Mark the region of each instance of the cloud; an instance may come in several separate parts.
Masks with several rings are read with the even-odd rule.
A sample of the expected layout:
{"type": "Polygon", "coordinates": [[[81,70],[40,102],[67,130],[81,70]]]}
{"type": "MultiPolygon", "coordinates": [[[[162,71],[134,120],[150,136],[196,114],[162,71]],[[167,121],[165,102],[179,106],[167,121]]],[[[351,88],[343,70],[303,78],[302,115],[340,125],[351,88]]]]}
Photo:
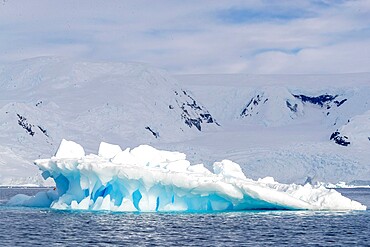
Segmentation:
{"type": "Polygon", "coordinates": [[[270,6],[266,5],[261,8],[246,8],[248,7],[240,8],[235,8],[224,9],[218,12],[216,16],[222,21],[226,23],[233,24],[258,23],[263,22],[275,22],[282,23],[293,20],[298,19],[307,18],[315,16],[315,13],[303,8],[296,8],[288,6],[270,6]]]}
{"type": "Polygon", "coordinates": [[[305,49],[293,54],[279,51],[272,51],[263,53],[256,56],[251,66],[255,68],[256,73],[265,73],[269,74],[284,73],[297,73],[304,74],[311,73],[315,74],[328,73],[336,74],[337,73],[353,73],[369,71],[370,57],[370,52],[367,51],[368,41],[364,42],[361,41],[348,44],[343,44],[328,46],[324,48],[317,48],[305,49]],[[348,68],[352,68],[349,72],[348,68]]]}
{"type": "Polygon", "coordinates": [[[305,0],[301,1],[287,0],[275,1],[269,0],[229,1],[225,0],[213,1],[209,0],[199,1],[162,0],[156,1],[143,0],[131,1],[76,1],[21,0],[4,2],[0,7],[0,62],[4,63],[13,60],[45,55],[69,56],[81,60],[133,61],[148,63],[168,70],[173,73],[321,73],[369,71],[370,29],[370,3],[366,0],[351,1],[333,0],[305,0]]]}

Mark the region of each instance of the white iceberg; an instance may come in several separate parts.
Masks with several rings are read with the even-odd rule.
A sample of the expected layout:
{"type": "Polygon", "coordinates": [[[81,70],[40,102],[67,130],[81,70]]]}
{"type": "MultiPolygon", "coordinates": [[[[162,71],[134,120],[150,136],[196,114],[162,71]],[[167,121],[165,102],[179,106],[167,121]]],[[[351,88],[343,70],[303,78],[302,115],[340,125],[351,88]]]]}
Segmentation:
{"type": "Polygon", "coordinates": [[[47,192],[41,192],[33,198],[18,194],[9,201],[9,205],[42,206],[49,206],[54,209],[73,210],[96,210],[153,212],[158,211],[185,211],[189,212],[208,211],[215,211],[276,209],[301,210],[366,210],[366,206],[342,196],[339,192],[320,186],[287,184],[280,184],[270,177],[256,181],[246,178],[239,165],[229,160],[214,163],[213,167],[214,173],[205,168],[203,164],[191,165],[183,153],[158,150],[148,145],[142,145],[131,150],[127,149],[123,151],[119,146],[105,143],[100,144],[99,155],[90,154],[85,156],[81,146],[73,142],[63,140],[56,156],[49,159],[36,160],[35,163],[40,169],[44,178],[52,177],[56,184],[56,190],[47,192]]]}

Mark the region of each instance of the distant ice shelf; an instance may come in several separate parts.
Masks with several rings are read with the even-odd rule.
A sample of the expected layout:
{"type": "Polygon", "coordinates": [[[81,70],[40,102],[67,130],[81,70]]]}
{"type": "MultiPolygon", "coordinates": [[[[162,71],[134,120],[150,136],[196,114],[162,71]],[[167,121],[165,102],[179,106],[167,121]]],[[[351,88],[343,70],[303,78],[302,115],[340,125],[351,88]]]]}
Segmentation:
{"type": "Polygon", "coordinates": [[[41,192],[34,196],[17,195],[9,201],[8,205],[34,206],[65,210],[101,210],[130,212],[134,211],[145,212],[159,212],[181,211],[190,212],[250,210],[366,210],[366,206],[342,196],[339,192],[321,186],[288,184],[279,184],[271,176],[257,181],[246,178],[239,165],[229,160],[213,163],[213,173],[205,168],[203,164],[191,165],[183,153],[158,150],[148,145],[141,145],[131,150],[128,148],[122,151],[120,146],[101,142],[98,155],[91,154],[85,155],[84,149],[78,144],[71,141],[63,140],[55,156],[49,159],[40,159],[35,161],[45,179],[51,177],[56,182],[56,189],[45,192],[41,192]]]}
{"type": "Polygon", "coordinates": [[[322,185],[326,187],[326,188],[335,189],[361,189],[370,188],[370,181],[363,181],[359,180],[361,181],[352,181],[352,182],[348,184],[344,182],[339,182],[335,184],[329,183],[319,183],[322,185]]]}

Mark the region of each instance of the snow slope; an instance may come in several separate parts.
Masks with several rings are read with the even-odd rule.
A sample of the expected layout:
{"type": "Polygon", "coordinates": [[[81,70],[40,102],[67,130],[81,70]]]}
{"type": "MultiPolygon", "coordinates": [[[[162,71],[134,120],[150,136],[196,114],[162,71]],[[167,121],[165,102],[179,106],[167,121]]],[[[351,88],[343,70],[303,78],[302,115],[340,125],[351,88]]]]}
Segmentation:
{"type": "Polygon", "coordinates": [[[358,147],[369,147],[370,141],[370,111],[366,111],[365,113],[357,115],[352,118],[348,120],[349,121],[332,134],[331,139],[337,143],[341,143],[347,145],[354,145],[358,147]]]}
{"type": "Polygon", "coordinates": [[[292,183],[303,183],[307,180],[336,183],[342,181],[349,183],[354,180],[370,181],[369,129],[370,74],[322,75],[198,75],[172,76],[163,71],[146,65],[133,63],[126,64],[71,61],[67,59],[51,57],[42,57],[18,62],[0,67],[0,184],[42,184],[36,166],[32,165],[33,160],[55,154],[62,137],[83,144],[87,153],[95,153],[97,145],[102,141],[132,147],[142,144],[149,144],[157,148],[184,152],[192,163],[211,164],[217,160],[230,159],[240,164],[245,174],[254,179],[271,176],[281,182],[292,183]],[[336,131],[338,138],[345,135],[351,143],[347,146],[339,145],[335,138],[329,139],[336,131]]]}
{"type": "Polygon", "coordinates": [[[50,57],[41,57],[11,64],[0,69],[0,146],[3,154],[0,159],[0,163],[3,168],[0,175],[0,184],[11,184],[26,176],[31,172],[35,174],[36,170],[31,164],[27,169],[23,169],[24,164],[29,164],[36,158],[47,156],[54,153],[62,138],[68,138],[82,143],[89,152],[94,151],[101,140],[113,143],[123,143],[127,145],[137,145],[143,143],[156,143],[162,141],[174,141],[188,139],[198,135],[202,131],[206,129],[218,128],[217,122],[202,104],[183,88],[177,85],[175,80],[163,71],[140,64],[119,64],[75,62],[60,58],[50,57]]]}
{"type": "Polygon", "coordinates": [[[327,75],[187,75],[177,76],[178,81],[189,88],[209,109],[222,125],[222,133],[209,135],[201,140],[194,140],[189,143],[184,144],[182,151],[187,152],[185,147],[190,146],[188,154],[202,151],[204,159],[213,161],[225,157],[240,164],[247,175],[255,179],[269,175],[288,183],[295,182],[304,183],[308,177],[310,181],[322,181],[333,182],[359,180],[368,181],[370,176],[370,142],[368,138],[370,122],[368,115],[370,99],[370,73],[361,74],[327,75]],[[347,146],[338,145],[330,136],[338,130],[349,137],[351,144],[347,146]],[[207,143],[213,143],[211,148],[207,143]]]}

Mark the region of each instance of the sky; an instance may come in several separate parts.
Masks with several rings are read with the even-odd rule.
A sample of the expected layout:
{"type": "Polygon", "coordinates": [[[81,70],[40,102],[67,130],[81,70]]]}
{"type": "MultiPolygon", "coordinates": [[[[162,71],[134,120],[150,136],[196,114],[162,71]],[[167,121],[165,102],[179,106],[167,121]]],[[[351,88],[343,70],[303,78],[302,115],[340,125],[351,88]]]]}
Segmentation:
{"type": "Polygon", "coordinates": [[[100,0],[66,0],[62,1],[46,0],[0,0],[0,64],[8,63],[17,60],[43,56],[61,56],[84,61],[140,62],[164,69],[174,74],[207,74],[230,73],[266,74],[317,74],[370,72],[370,0],[196,0],[134,0],[130,1],[100,0]]]}

